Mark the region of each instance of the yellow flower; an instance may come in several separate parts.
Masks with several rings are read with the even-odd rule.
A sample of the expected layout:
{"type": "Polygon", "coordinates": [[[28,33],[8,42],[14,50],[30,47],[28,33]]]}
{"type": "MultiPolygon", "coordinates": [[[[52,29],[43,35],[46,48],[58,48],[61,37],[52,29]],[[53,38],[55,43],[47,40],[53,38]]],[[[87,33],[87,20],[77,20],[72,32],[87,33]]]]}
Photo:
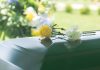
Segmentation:
{"type": "Polygon", "coordinates": [[[52,29],[47,25],[44,25],[40,26],[40,28],[36,30],[32,29],[32,35],[35,36],[48,37],[50,37],[52,34],[52,29]]]}
{"type": "Polygon", "coordinates": [[[26,18],[28,21],[32,21],[32,19],[36,16],[31,12],[27,13],[26,14],[26,18]]]}
{"type": "Polygon", "coordinates": [[[47,25],[43,25],[39,28],[40,36],[43,37],[50,37],[52,34],[52,29],[47,25]]]}
{"type": "Polygon", "coordinates": [[[39,30],[32,29],[31,32],[32,35],[35,36],[39,36],[40,35],[39,30]]]}

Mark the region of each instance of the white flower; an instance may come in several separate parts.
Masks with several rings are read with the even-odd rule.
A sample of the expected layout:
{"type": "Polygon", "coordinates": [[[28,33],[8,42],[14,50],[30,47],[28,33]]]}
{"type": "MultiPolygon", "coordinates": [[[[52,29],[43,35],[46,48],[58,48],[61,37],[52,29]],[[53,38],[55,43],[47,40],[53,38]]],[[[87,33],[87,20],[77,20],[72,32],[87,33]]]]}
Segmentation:
{"type": "Polygon", "coordinates": [[[34,27],[38,27],[40,24],[39,19],[40,21],[40,16],[38,16],[34,18],[30,24],[30,26],[34,27]]]}
{"type": "Polygon", "coordinates": [[[25,14],[30,13],[28,12],[32,12],[36,14],[36,13],[33,7],[29,7],[25,10],[25,14]]]}
{"type": "Polygon", "coordinates": [[[81,35],[80,32],[79,32],[77,27],[72,27],[71,29],[67,30],[66,34],[68,37],[68,39],[72,41],[79,40],[81,35]]]}
{"type": "Polygon", "coordinates": [[[45,24],[50,26],[52,23],[51,19],[47,17],[39,16],[38,16],[32,20],[31,25],[33,27],[38,27],[45,24]]]}
{"type": "Polygon", "coordinates": [[[29,7],[25,10],[24,14],[27,16],[33,16],[33,18],[37,17],[37,14],[33,7],[29,7]]]}
{"type": "Polygon", "coordinates": [[[39,16],[32,7],[28,7],[24,13],[25,14],[26,14],[27,19],[31,20],[30,21],[30,24],[29,25],[33,27],[38,27],[42,25],[46,24],[50,26],[53,22],[54,21],[50,18],[52,17],[48,17],[48,13],[39,14],[39,16]],[[32,17],[32,15],[33,15],[33,16],[32,17]]]}
{"type": "Polygon", "coordinates": [[[0,8],[5,8],[6,6],[4,3],[0,2],[0,8]]]}
{"type": "Polygon", "coordinates": [[[42,17],[41,16],[40,23],[42,24],[46,24],[50,26],[52,22],[50,18],[46,17],[48,18],[42,17]]]}
{"type": "Polygon", "coordinates": [[[0,13],[3,15],[7,15],[8,11],[8,9],[2,9],[0,13]]]}

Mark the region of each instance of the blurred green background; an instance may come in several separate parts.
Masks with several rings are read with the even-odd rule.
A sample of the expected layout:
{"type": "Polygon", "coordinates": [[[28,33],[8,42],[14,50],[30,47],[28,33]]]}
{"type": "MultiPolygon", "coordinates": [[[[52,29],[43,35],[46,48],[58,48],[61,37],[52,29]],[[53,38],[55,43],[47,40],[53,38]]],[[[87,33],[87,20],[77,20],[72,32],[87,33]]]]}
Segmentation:
{"type": "Polygon", "coordinates": [[[75,25],[79,26],[79,30],[82,31],[87,31],[96,30],[100,30],[100,8],[99,10],[100,6],[100,1],[99,3],[100,0],[56,0],[58,1],[55,0],[56,6],[56,10],[58,7],[58,10],[55,12],[55,23],[56,23],[61,27],[68,28],[74,25],[75,25]],[[83,8],[87,8],[90,9],[88,11],[85,9],[85,13],[86,13],[88,14],[83,14],[81,13],[83,8]],[[66,9],[70,7],[65,7],[70,5],[71,12],[66,12],[66,9]],[[62,9],[60,10],[59,10],[60,7],[62,9]]]}
{"type": "MultiPolygon", "coordinates": [[[[83,32],[84,31],[100,30],[100,0],[48,0],[46,1],[51,1],[53,8],[52,6],[52,10],[53,9],[49,14],[51,15],[52,18],[52,15],[54,19],[54,23],[58,25],[57,26],[61,28],[62,27],[66,29],[70,28],[72,26],[77,26],[79,27],[79,31],[83,32]],[[53,16],[52,14],[53,12],[53,16]]],[[[6,4],[5,2],[4,5],[5,5],[3,9],[2,7],[3,5],[1,6],[2,2],[0,5],[0,11],[1,9],[0,14],[1,12],[0,16],[1,20],[0,18],[0,38],[1,40],[5,40],[6,38],[11,39],[11,38],[26,37],[30,37],[32,36],[31,31],[32,28],[26,20],[24,20],[25,18],[25,14],[23,14],[26,8],[30,7],[30,6],[34,7],[35,11],[38,12],[38,5],[39,5],[36,1],[38,0],[18,0],[18,2],[14,2],[12,5],[12,3],[6,4]],[[4,12],[6,8],[7,9],[9,13],[7,15],[7,13],[3,15],[2,14],[2,9],[4,12]],[[10,4],[11,4],[11,6],[9,5],[10,4]],[[10,17],[9,15],[10,13],[10,17]]],[[[49,2],[47,3],[48,5],[49,7],[49,2]]],[[[2,1],[4,0],[0,0],[0,2],[2,1]]],[[[14,0],[10,0],[12,1],[14,0]]]]}

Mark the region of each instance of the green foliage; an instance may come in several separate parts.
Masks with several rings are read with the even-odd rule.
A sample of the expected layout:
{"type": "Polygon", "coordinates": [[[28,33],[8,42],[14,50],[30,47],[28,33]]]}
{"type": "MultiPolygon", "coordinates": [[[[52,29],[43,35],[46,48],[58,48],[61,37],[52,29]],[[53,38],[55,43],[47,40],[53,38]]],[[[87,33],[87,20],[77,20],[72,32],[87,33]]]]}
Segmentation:
{"type": "Polygon", "coordinates": [[[56,11],[56,6],[54,4],[53,7],[54,11],[56,11]]]}
{"type": "Polygon", "coordinates": [[[61,32],[66,30],[63,28],[59,28],[57,24],[54,24],[51,26],[52,30],[52,37],[58,35],[65,35],[65,34],[61,32]]]}
{"type": "Polygon", "coordinates": [[[87,7],[82,8],[80,10],[80,14],[86,15],[90,14],[91,10],[87,7]]]}
{"type": "Polygon", "coordinates": [[[51,8],[53,10],[50,10],[55,12],[56,10],[55,4],[53,4],[51,8]]]}
{"type": "Polygon", "coordinates": [[[98,11],[98,15],[100,15],[100,8],[98,8],[97,13],[98,11]]]}
{"type": "Polygon", "coordinates": [[[24,13],[20,11],[24,10],[24,8],[18,8],[20,6],[22,5],[18,5],[19,6],[17,7],[16,8],[17,5],[13,4],[10,4],[6,2],[2,2],[1,4],[2,4],[0,7],[0,11],[1,9],[0,14],[0,38],[1,40],[5,40],[6,37],[10,38],[23,37],[31,36],[31,28],[28,24],[27,20],[25,20],[25,16],[21,13],[24,13]]]}
{"type": "Polygon", "coordinates": [[[18,0],[19,6],[19,8],[17,4],[18,9],[17,9],[18,11],[21,6],[22,10],[21,8],[22,12],[23,10],[22,11],[23,7],[25,9],[30,6],[33,7],[37,12],[38,8],[38,5],[35,0],[18,0]]]}
{"type": "Polygon", "coordinates": [[[10,38],[23,37],[31,36],[30,32],[31,34],[31,28],[32,27],[28,26],[28,23],[23,16],[19,16],[16,14],[15,16],[14,14],[12,18],[11,16],[11,21],[10,19],[6,25],[5,24],[6,27],[4,33],[5,31],[5,35],[6,35],[10,38]],[[9,31],[10,31],[10,32],[9,33],[9,31]]]}
{"type": "Polygon", "coordinates": [[[68,13],[72,13],[73,11],[73,9],[71,5],[67,5],[65,11],[68,13]]]}

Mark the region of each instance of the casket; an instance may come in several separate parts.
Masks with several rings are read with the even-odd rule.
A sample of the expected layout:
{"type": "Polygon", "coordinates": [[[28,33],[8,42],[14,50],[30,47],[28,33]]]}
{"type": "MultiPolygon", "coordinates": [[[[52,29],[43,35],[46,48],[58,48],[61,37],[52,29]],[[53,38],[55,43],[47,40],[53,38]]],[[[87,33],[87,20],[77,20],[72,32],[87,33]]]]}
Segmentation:
{"type": "Polygon", "coordinates": [[[13,39],[6,41],[0,42],[0,70],[100,70],[100,32],[98,31],[91,33],[83,35],[82,35],[80,40],[75,42],[71,42],[67,40],[55,38],[51,38],[52,43],[48,41],[43,43],[40,39],[39,37],[32,37],[13,39]],[[48,47],[47,45],[48,42],[48,47]]]}
{"type": "MultiPolygon", "coordinates": [[[[2,61],[9,62],[8,64],[9,65],[10,64],[12,64],[18,67],[22,70],[40,70],[40,66],[41,67],[44,56],[47,50],[47,48],[43,45],[41,43],[39,39],[40,38],[34,37],[36,38],[22,38],[14,39],[6,41],[0,43],[0,59],[2,59],[2,61]]],[[[0,70],[12,70],[8,68],[8,66],[7,67],[6,69],[1,69],[1,67],[2,66],[4,65],[0,64],[1,65],[0,67],[0,70]]],[[[14,66],[9,67],[11,68],[14,66]]],[[[16,69],[11,69],[14,70],[16,69]]],[[[16,70],[18,70],[17,68],[16,70]]]]}

